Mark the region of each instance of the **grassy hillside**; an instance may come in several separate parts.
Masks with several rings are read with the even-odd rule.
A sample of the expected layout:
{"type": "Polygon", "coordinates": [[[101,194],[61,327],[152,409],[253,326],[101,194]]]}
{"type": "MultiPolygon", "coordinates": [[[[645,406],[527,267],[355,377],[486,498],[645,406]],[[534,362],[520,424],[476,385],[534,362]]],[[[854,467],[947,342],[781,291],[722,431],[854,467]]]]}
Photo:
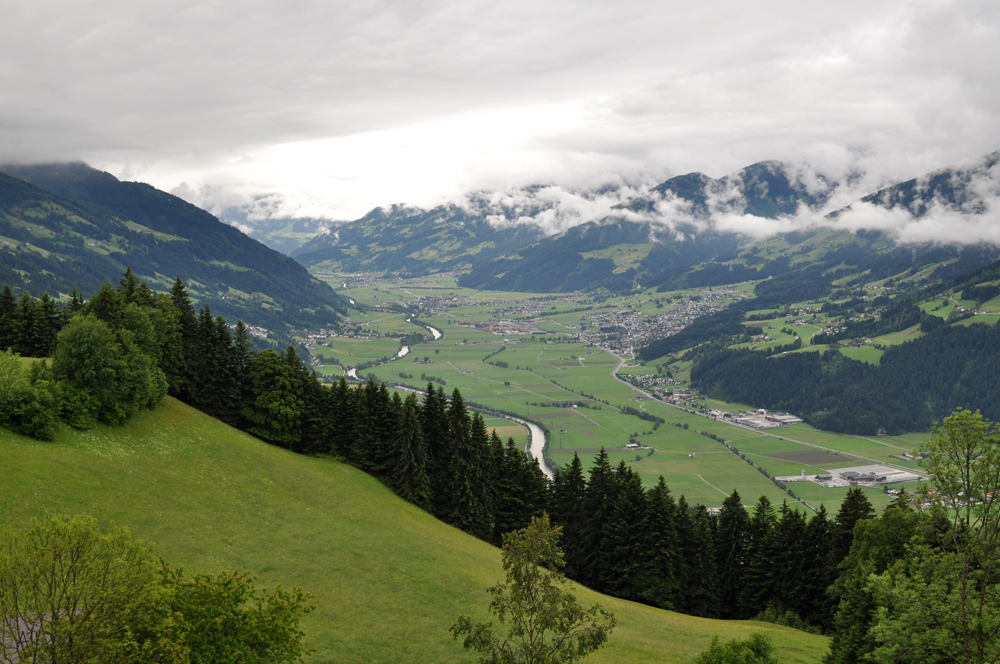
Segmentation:
{"type": "MultiPolygon", "coordinates": [[[[17,525],[50,513],[86,513],[129,526],[135,536],[157,543],[159,552],[190,571],[242,567],[257,572],[265,584],[300,585],[315,594],[318,608],[304,625],[316,652],[312,662],[419,662],[472,661],[446,631],[460,612],[485,617],[485,588],[500,578],[500,551],[434,519],[400,499],[362,472],[334,461],[301,457],[255,440],[169,398],[154,410],[119,428],[100,427],[90,431],[63,430],[55,442],[41,443],[0,430],[0,523],[17,525]]],[[[711,621],[653,609],[580,590],[583,602],[600,601],[615,612],[619,623],[608,647],[587,662],[686,662],[707,645],[713,633],[729,638],[765,628],[781,648],[783,662],[818,662],[828,643],[825,638],[760,623],[711,621]]]]}

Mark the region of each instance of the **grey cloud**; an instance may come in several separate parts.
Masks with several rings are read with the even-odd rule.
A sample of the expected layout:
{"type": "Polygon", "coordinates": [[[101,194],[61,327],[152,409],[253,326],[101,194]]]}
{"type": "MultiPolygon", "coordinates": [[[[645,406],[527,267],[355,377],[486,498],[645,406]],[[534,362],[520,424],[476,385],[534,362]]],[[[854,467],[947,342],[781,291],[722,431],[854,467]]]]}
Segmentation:
{"type": "MultiPolygon", "coordinates": [[[[212,209],[274,197],[262,212],[347,218],[373,206],[397,202],[393,181],[361,190],[348,171],[329,189],[288,186],[262,170],[247,170],[248,155],[277,144],[349,136],[496,109],[546,103],[578,103],[586,112],[585,123],[533,137],[521,148],[533,154],[532,167],[518,168],[517,158],[446,175],[428,199],[491,187],[503,191],[544,180],[570,191],[593,186],[616,172],[633,185],[697,170],[715,177],[762,159],[778,159],[851,186],[833,195],[845,206],[847,193],[863,192],[1000,147],[1000,87],[995,84],[995,63],[1000,61],[1000,7],[991,0],[804,3],[794,0],[749,3],[577,2],[408,0],[363,2],[181,0],[169,3],[118,3],[98,0],[6,2],[0,27],[0,161],[88,160],[126,177],[145,178],[169,189],[188,182],[187,196],[212,209]]],[[[557,208],[581,210],[549,219],[552,229],[592,215],[569,200],[557,208]]]]}

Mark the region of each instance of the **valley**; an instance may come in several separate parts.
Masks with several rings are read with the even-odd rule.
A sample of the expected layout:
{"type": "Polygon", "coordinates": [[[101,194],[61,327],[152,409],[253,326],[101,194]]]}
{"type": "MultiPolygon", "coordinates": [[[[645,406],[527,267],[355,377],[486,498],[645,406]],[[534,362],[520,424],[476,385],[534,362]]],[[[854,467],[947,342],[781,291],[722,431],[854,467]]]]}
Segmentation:
{"type": "MultiPolygon", "coordinates": [[[[915,469],[916,460],[899,458],[927,440],[927,434],[912,433],[900,436],[854,436],[822,431],[803,423],[767,431],[748,429],[709,415],[711,410],[742,412],[751,407],[692,397],[671,401],[671,393],[689,390],[691,361],[682,353],[647,362],[636,357],[637,347],[672,324],[677,331],[696,318],[733,304],[751,302],[754,283],[666,292],[650,289],[622,296],[575,293],[556,294],[479,291],[458,286],[455,274],[407,279],[341,275],[330,281],[363,308],[350,311],[350,324],[373,336],[371,354],[355,354],[356,338],[335,336],[316,343],[316,370],[335,381],[351,363],[328,365],[323,359],[343,352],[359,364],[374,357],[392,358],[401,345],[392,336],[417,334],[422,326],[405,322],[413,317],[444,332],[443,338],[412,343],[408,355],[358,370],[356,374],[422,391],[430,380],[450,391],[458,387],[471,405],[536,421],[548,430],[548,458],[561,467],[579,454],[586,468],[603,445],[614,463],[625,460],[651,487],[663,474],[672,490],[694,502],[717,508],[734,488],[747,497],[766,495],[775,503],[794,499],[768,477],[783,477],[879,463],[915,469]],[[736,453],[705,433],[724,439],[736,453]],[[632,409],[650,419],[643,419],[623,409],[632,409]]],[[[823,352],[828,346],[809,346],[812,335],[834,330],[846,317],[823,312],[825,300],[803,302],[777,308],[746,311],[761,332],[760,338],[738,340],[732,347],[764,349],[790,346],[799,338],[804,345],[787,353],[823,352]]],[[[802,482],[784,484],[811,507],[836,511],[847,490],[802,482]]],[[[876,363],[881,349],[920,335],[912,330],[875,338],[855,348],[843,343],[843,354],[876,363]]],[[[894,497],[875,486],[863,488],[875,506],[887,505],[894,497]]],[[[882,281],[869,284],[865,296],[874,299],[894,290],[882,281]]],[[[916,481],[890,486],[914,491],[916,481]]],[[[522,432],[514,437],[522,447],[528,442],[522,432]]]]}

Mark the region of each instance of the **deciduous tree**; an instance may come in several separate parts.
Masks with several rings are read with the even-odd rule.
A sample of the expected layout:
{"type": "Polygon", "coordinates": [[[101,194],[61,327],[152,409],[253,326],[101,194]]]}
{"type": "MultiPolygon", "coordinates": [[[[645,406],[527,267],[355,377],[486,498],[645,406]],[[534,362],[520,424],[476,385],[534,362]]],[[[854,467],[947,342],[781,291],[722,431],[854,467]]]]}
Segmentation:
{"type": "Polygon", "coordinates": [[[584,609],[570,590],[566,588],[567,580],[557,571],[563,567],[563,555],[557,544],[561,529],[551,526],[547,515],[533,519],[527,528],[504,535],[503,563],[506,579],[487,590],[492,598],[489,610],[503,626],[499,632],[491,623],[474,623],[469,616],[461,616],[450,630],[456,639],[464,635],[464,648],[481,653],[480,662],[484,664],[562,664],[576,661],[601,647],[608,639],[616,623],[613,615],[597,605],[584,609]]]}

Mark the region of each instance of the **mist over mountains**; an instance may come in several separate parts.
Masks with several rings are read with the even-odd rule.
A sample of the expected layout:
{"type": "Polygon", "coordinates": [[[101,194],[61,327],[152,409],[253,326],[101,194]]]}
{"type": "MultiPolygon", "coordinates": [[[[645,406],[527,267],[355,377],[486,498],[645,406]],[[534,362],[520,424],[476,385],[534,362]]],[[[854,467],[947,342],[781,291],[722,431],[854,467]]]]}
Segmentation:
{"type": "MultiPolygon", "coordinates": [[[[967,164],[941,170],[871,192],[863,189],[870,181],[861,173],[847,173],[840,182],[808,168],[774,161],[760,162],[718,179],[697,172],[675,177],[652,187],[608,186],[595,190],[569,190],[555,185],[470,194],[459,202],[428,209],[400,206],[376,209],[361,219],[320,234],[291,253],[307,267],[349,271],[384,270],[413,275],[452,269],[472,270],[462,282],[478,288],[524,289],[531,283],[551,291],[570,287],[623,289],[627,283],[660,283],[674,279],[678,270],[730,255],[766,238],[823,227],[846,234],[837,241],[872,247],[871,238],[880,237],[877,252],[905,245],[964,245],[1000,242],[1000,170],[997,152],[967,164]],[[614,252],[617,245],[636,245],[629,256],[614,252]],[[876,232],[858,240],[858,231],[876,232]]],[[[725,268],[730,272],[748,270],[745,258],[725,268]]],[[[690,284],[714,281],[702,274],[690,284]]],[[[764,276],[759,265],[753,276],[764,276]]]]}

